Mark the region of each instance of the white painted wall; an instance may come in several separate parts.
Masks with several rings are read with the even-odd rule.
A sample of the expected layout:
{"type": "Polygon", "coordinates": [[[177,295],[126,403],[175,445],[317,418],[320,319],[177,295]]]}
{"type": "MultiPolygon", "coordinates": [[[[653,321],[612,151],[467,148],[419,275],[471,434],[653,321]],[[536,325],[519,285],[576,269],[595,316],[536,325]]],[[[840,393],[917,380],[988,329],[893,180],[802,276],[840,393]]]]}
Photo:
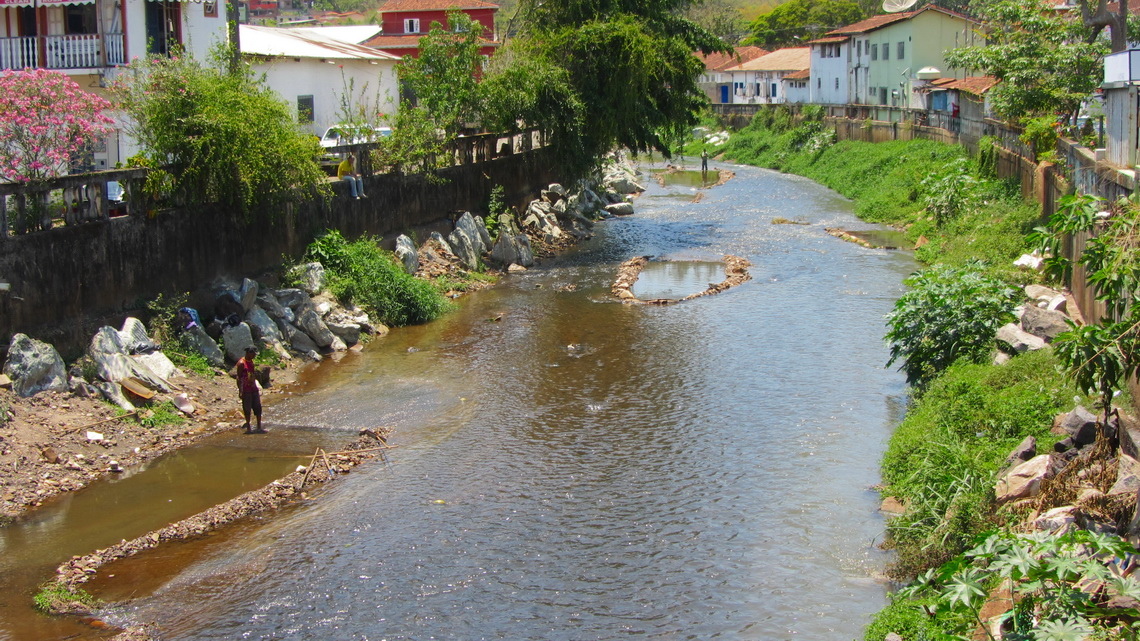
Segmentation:
{"type": "Polygon", "coordinates": [[[810,92],[809,80],[782,80],[784,94],[788,103],[798,103],[802,104],[812,102],[810,92]]]}
{"type": "Polygon", "coordinates": [[[811,95],[810,102],[818,104],[847,104],[849,93],[848,66],[850,41],[841,43],[831,43],[811,46],[811,80],[809,84],[811,95]],[[831,55],[827,56],[822,55],[825,50],[835,51],[838,47],[838,56],[831,55]]]}
{"type": "Polygon", "coordinates": [[[321,135],[328,127],[340,122],[340,96],[344,95],[349,82],[353,81],[352,101],[357,104],[362,104],[371,111],[393,116],[397,108],[399,95],[395,68],[398,61],[378,61],[374,64],[364,60],[341,60],[334,64],[307,58],[281,58],[267,63],[254,63],[251,68],[258,74],[265,73],[267,84],[295,109],[298,96],[309,95],[314,96],[314,123],[305,126],[316,135],[321,135]]]}

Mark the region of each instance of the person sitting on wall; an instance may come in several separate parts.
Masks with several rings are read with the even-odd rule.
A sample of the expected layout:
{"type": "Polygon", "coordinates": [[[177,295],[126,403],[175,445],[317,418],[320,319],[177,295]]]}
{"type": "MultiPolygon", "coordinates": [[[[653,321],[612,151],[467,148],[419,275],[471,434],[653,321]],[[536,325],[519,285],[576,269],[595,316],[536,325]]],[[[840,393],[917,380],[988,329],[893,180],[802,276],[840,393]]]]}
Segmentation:
{"type": "Polygon", "coordinates": [[[350,184],[351,192],[351,196],[355,199],[367,197],[364,193],[362,180],[354,165],[355,161],[353,154],[348,154],[342,162],[338,165],[337,174],[338,178],[346,181],[350,184]]]}

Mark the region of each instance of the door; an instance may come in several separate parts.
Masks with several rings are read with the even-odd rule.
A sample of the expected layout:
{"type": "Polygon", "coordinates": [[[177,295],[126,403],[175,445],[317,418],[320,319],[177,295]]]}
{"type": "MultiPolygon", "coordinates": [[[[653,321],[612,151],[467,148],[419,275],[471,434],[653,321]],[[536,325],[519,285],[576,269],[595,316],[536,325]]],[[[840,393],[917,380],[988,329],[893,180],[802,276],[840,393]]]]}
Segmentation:
{"type": "Polygon", "coordinates": [[[720,101],[722,104],[726,104],[730,102],[729,97],[729,85],[721,85],[720,90],[720,101]]]}

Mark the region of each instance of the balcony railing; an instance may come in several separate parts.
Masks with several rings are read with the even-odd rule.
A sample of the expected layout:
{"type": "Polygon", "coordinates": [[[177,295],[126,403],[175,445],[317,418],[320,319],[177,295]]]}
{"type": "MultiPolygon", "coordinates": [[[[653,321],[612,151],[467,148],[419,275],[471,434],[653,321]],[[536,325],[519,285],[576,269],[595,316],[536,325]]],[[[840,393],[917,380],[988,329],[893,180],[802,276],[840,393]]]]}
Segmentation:
{"type": "Polygon", "coordinates": [[[80,69],[122,65],[126,63],[125,57],[124,36],[120,32],[103,35],[102,42],[106,60],[101,60],[100,35],[86,35],[28,36],[22,37],[0,38],[0,69],[46,68],[51,69],[80,69]]]}

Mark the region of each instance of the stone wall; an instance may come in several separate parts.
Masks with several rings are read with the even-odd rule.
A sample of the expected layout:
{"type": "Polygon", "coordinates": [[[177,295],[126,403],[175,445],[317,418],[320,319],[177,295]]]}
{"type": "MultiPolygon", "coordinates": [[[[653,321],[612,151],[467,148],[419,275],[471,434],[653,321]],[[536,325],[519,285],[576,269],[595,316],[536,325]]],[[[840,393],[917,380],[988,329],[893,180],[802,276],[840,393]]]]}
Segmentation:
{"type": "Polygon", "coordinates": [[[174,294],[194,290],[219,277],[239,277],[258,273],[280,264],[283,255],[297,257],[317,234],[328,228],[340,229],[350,240],[364,234],[381,235],[389,245],[399,233],[413,233],[422,240],[434,226],[449,222],[464,210],[484,214],[492,187],[502,184],[508,204],[524,204],[549,183],[558,181],[549,150],[542,149],[439,170],[443,182],[430,182],[422,175],[379,174],[365,179],[366,199],[351,200],[345,183],[333,182],[334,196],[327,199],[301,196],[284,211],[258,212],[251,223],[238,222],[227,212],[214,209],[161,211],[155,217],[125,216],[0,239],[0,272],[11,285],[10,292],[0,292],[0,340],[5,342],[18,331],[52,343],[65,353],[81,350],[91,335],[90,326],[119,317],[160,293],[174,294]]]}

